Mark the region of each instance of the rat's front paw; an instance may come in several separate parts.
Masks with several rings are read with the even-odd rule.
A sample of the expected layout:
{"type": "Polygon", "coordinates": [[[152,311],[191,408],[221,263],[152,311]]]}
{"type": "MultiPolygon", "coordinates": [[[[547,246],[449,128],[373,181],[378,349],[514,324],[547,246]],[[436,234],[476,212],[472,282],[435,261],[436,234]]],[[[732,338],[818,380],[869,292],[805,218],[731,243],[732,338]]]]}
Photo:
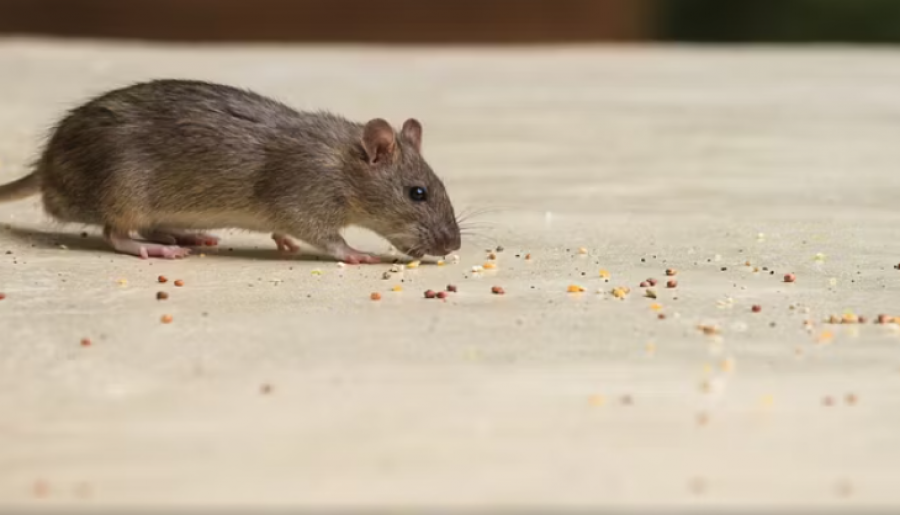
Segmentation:
{"type": "Polygon", "coordinates": [[[351,254],[343,256],[340,260],[348,264],[354,265],[361,264],[375,264],[380,263],[380,259],[378,257],[370,255],[363,253],[351,253],[351,254]]]}

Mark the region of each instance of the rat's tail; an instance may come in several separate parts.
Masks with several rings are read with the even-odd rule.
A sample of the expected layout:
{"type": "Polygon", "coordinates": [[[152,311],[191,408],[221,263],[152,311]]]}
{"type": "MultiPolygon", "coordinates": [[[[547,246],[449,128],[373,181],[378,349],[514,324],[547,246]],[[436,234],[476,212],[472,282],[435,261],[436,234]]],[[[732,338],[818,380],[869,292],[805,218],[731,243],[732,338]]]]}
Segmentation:
{"type": "Polygon", "coordinates": [[[0,203],[19,200],[31,196],[40,192],[40,181],[39,177],[35,172],[8,184],[0,185],[0,203]]]}

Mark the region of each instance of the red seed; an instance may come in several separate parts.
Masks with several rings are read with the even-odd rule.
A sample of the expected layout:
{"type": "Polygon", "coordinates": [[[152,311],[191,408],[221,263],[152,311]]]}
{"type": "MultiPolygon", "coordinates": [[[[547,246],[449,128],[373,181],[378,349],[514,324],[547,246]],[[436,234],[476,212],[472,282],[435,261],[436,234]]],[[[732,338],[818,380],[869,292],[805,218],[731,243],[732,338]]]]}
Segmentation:
{"type": "Polygon", "coordinates": [[[667,282],[667,288],[676,288],[677,286],[677,281],[673,280],[671,280],[667,282]]]}
{"type": "Polygon", "coordinates": [[[449,292],[457,292],[457,286],[455,285],[448,285],[445,289],[449,292]]]}
{"type": "Polygon", "coordinates": [[[657,280],[652,278],[648,278],[647,281],[649,284],[650,282],[650,286],[656,286],[658,282],[657,280]]]}
{"type": "Polygon", "coordinates": [[[792,283],[795,282],[796,278],[795,274],[789,273],[784,276],[784,282],[788,283],[792,283]]]}
{"type": "Polygon", "coordinates": [[[879,314],[877,318],[876,323],[881,324],[886,324],[891,323],[892,319],[888,316],[884,314],[879,314]]]}
{"type": "Polygon", "coordinates": [[[172,315],[166,314],[161,317],[161,322],[164,324],[168,324],[172,323],[173,319],[172,315]]]}
{"type": "Polygon", "coordinates": [[[82,338],[80,342],[81,346],[83,347],[87,347],[91,346],[92,342],[89,338],[82,338]]]}
{"type": "Polygon", "coordinates": [[[491,290],[493,294],[500,295],[506,294],[503,288],[499,286],[493,286],[491,290]]]}
{"type": "Polygon", "coordinates": [[[184,286],[184,281],[179,279],[179,280],[174,281],[174,285],[177,287],[181,287],[184,286]]]}
{"type": "Polygon", "coordinates": [[[439,299],[446,299],[448,295],[447,292],[445,292],[441,291],[436,294],[436,297],[439,299]]]}
{"type": "Polygon", "coordinates": [[[4,300],[6,297],[6,295],[2,293],[0,293],[0,300],[4,300]]]}
{"type": "Polygon", "coordinates": [[[761,312],[761,308],[762,309],[760,305],[753,305],[752,308],[752,312],[757,313],[761,312]]]}
{"type": "Polygon", "coordinates": [[[382,298],[381,294],[377,292],[373,292],[370,296],[370,299],[374,301],[378,301],[382,298]]]}
{"type": "Polygon", "coordinates": [[[428,299],[432,299],[435,298],[436,294],[433,290],[428,290],[424,292],[424,297],[428,299]]]}
{"type": "Polygon", "coordinates": [[[646,288],[650,286],[649,282],[645,281],[644,281],[640,283],[640,287],[642,288],[646,288]]]}
{"type": "Polygon", "coordinates": [[[662,320],[666,319],[666,315],[663,313],[659,313],[658,315],[658,319],[662,320]]]}
{"type": "Polygon", "coordinates": [[[168,282],[168,278],[162,275],[161,274],[158,278],[158,282],[160,283],[164,283],[168,282]]]}
{"type": "Polygon", "coordinates": [[[169,297],[168,293],[160,291],[161,292],[158,292],[156,296],[157,300],[165,300],[169,298],[169,297]]]}

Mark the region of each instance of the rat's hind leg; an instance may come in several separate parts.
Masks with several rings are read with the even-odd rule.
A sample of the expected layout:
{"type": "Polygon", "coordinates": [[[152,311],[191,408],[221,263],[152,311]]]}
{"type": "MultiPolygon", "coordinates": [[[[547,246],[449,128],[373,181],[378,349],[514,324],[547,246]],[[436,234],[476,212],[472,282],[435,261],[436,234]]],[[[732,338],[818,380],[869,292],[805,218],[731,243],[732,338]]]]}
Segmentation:
{"type": "Polygon", "coordinates": [[[146,240],[167,245],[176,245],[200,247],[205,246],[216,246],[219,242],[219,238],[213,235],[202,233],[193,233],[179,230],[163,228],[152,228],[154,229],[143,230],[139,233],[146,240]]]}
{"type": "Polygon", "coordinates": [[[284,234],[280,233],[273,233],[271,238],[275,241],[278,252],[291,253],[297,253],[300,249],[299,245],[292,239],[288,236],[284,234]]]}
{"type": "Polygon", "coordinates": [[[151,257],[160,257],[168,259],[184,258],[190,254],[190,250],[182,247],[145,242],[132,239],[128,231],[116,230],[108,226],[104,228],[104,237],[116,251],[125,254],[138,256],[144,259],[151,257]]]}

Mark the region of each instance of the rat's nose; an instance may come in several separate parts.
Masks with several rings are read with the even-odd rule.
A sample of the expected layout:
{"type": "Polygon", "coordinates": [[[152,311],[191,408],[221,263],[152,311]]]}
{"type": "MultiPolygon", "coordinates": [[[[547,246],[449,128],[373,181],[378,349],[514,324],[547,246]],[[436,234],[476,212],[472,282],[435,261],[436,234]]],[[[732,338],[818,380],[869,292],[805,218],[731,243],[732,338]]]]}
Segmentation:
{"type": "Polygon", "coordinates": [[[438,253],[445,255],[460,249],[461,247],[461,236],[459,230],[456,228],[451,228],[441,232],[437,242],[437,247],[442,250],[438,253]]]}

